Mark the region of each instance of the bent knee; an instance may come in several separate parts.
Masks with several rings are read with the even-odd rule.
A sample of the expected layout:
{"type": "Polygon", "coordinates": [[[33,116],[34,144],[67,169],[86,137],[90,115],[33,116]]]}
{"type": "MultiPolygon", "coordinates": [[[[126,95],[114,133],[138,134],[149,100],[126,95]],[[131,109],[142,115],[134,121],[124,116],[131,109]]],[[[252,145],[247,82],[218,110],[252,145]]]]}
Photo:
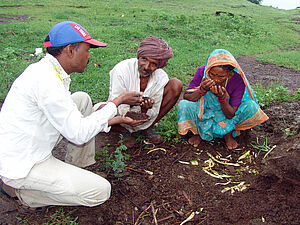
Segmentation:
{"type": "Polygon", "coordinates": [[[100,183],[96,185],[89,190],[82,194],[82,205],[88,206],[91,207],[99,205],[103,203],[109,199],[111,194],[111,185],[106,179],[102,179],[100,183]]]}
{"type": "Polygon", "coordinates": [[[178,95],[181,93],[183,85],[181,81],[180,80],[176,78],[173,78],[169,80],[169,84],[170,88],[173,93],[177,93],[175,94],[178,95]]]}

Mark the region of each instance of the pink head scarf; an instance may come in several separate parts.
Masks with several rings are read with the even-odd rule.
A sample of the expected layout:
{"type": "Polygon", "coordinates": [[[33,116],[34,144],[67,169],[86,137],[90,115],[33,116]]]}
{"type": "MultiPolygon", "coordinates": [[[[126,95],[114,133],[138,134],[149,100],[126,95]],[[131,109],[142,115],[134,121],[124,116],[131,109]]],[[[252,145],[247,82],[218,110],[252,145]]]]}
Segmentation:
{"type": "Polygon", "coordinates": [[[137,58],[144,57],[148,57],[152,59],[159,60],[159,64],[158,67],[161,68],[165,67],[168,63],[168,60],[173,57],[173,55],[172,48],[168,46],[168,44],[161,38],[153,36],[149,36],[142,41],[137,51],[137,58]]]}

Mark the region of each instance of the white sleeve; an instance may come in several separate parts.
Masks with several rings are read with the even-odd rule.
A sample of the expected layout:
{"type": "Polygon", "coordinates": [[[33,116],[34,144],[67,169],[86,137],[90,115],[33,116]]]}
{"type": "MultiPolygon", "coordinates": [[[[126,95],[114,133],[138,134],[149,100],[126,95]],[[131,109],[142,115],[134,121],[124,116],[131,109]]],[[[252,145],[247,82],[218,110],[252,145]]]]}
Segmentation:
{"type": "Polygon", "coordinates": [[[38,106],[43,112],[52,125],[67,139],[72,142],[79,145],[83,144],[87,142],[101,131],[106,131],[108,128],[108,121],[115,116],[117,111],[114,103],[109,103],[104,107],[100,110],[97,111],[86,117],[84,117],[79,111],[76,105],[73,101],[69,92],[64,89],[62,83],[52,82],[48,80],[43,82],[40,86],[39,90],[35,90],[39,92],[37,101],[38,106]]]}

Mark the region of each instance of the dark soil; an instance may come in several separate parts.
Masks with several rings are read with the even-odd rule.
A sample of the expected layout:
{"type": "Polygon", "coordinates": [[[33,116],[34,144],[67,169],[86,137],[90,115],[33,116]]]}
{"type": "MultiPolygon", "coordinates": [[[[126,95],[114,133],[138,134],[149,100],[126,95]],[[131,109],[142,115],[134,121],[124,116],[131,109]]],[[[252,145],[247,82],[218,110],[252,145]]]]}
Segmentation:
{"type": "Polygon", "coordinates": [[[138,120],[136,121],[140,120],[144,120],[149,118],[149,116],[144,113],[132,112],[128,112],[124,115],[127,117],[129,117],[133,119],[134,120],[138,120]]]}
{"type": "MultiPolygon", "coordinates": [[[[180,224],[194,212],[196,214],[192,220],[185,224],[235,224],[239,225],[274,224],[300,224],[300,101],[285,103],[276,103],[264,109],[270,119],[260,126],[243,133],[237,138],[240,148],[229,152],[225,147],[224,141],[220,139],[210,142],[203,141],[197,149],[189,145],[185,137],[178,143],[171,141],[155,146],[151,144],[140,143],[135,148],[126,149],[131,158],[126,162],[127,166],[119,179],[115,177],[112,171],[102,170],[101,157],[96,164],[86,169],[96,172],[104,171],[112,185],[112,194],[110,199],[102,205],[93,208],[83,207],[62,207],[65,213],[71,213],[71,218],[78,217],[77,222],[83,224],[180,224]],[[213,177],[203,171],[212,155],[216,160],[213,170],[222,175],[226,174],[231,177],[221,179],[213,177]],[[238,162],[239,166],[223,165],[218,162],[228,162],[223,159],[227,159],[232,163],[238,162]],[[244,190],[228,189],[239,184],[244,186],[244,190]],[[240,156],[246,156],[239,160],[240,156]]],[[[265,85],[280,78],[282,83],[292,91],[300,87],[300,72],[273,65],[257,62],[254,57],[244,57],[238,59],[251,84],[258,83],[265,85]]],[[[50,215],[55,213],[60,207],[49,208],[46,212],[24,217],[16,212],[10,204],[0,199],[0,224],[17,224],[16,216],[27,219],[30,224],[41,224],[50,221],[50,215]]],[[[113,131],[108,134],[100,133],[96,138],[97,151],[101,151],[105,146],[112,153],[119,145],[119,134],[113,131]]],[[[61,142],[53,152],[59,158],[63,158],[65,142],[61,142]]]]}

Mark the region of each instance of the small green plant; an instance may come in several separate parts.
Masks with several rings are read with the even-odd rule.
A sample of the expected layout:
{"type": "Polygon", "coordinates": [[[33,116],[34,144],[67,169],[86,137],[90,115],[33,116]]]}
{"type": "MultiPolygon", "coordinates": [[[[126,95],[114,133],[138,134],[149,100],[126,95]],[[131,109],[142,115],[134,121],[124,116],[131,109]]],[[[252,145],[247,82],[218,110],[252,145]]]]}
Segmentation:
{"type": "Polygon", "coordinates": [[[172,140],[173,141],[176,143],[180,142],[181,140],[181,136],[178,134],[177,129],[177,110],[175,106],[173,109],[166,114],[164,118],[160,121],[158,126],[156,129],[156,131],[162,135],[164,139],[165,143],[167,140],[168,142],[172,140]]]}
{"type": "Polygon", "coordinates": [[[257,150],[259,151],[257,152],[259,153],[255,154],[255,158],[258,158],[260,154],[262,151],[267,153],[271,148],[268,144],[267,140],[267,136],[265,140],[261,145],[259,142],[258,137],[257,136],[256,142],[252,143],[250,143],[251,146],[257,150]]]}
{"type": "MultiPolygon", "coordinates": [[[[50,214],[46,213],[44,216],[44,218],[40,218],[44,221],[47,221],[40,224],[47,225],[59,224],[64,225],[76,225],[80,224],[77,221],[78,217],[73,218],[72,215],[73,212],[77,209],[67,212],[66,213],[62,207],[55,211],[55,213],[50,214]]],[[[29,223],[27,218],[25,217],[27,216],[23,216],[21,217],[17,217],[18,223],[19,224],[31,224],[33,223],[29,223]]]]}
{"type": "Polygon", "coordinates": [[[112,169],[114,172],[114,176],[118,178],[120,178],[120,174],[122,173],[124,169],[127,165],[124,161],[129,160],[129,155],[124,152],[125,150],[126,152],[127,148],[123,143],[123,136],[124,135],[120,134],[120,144],[115,150],[113,153],[109,153],[109,145],[106,145],[102,150],[102,151],[96,154],[95,159],[100,158],[101,163],[102,167],[101,169],[105,170],[108,169],[108,170],[112,169]]]}

